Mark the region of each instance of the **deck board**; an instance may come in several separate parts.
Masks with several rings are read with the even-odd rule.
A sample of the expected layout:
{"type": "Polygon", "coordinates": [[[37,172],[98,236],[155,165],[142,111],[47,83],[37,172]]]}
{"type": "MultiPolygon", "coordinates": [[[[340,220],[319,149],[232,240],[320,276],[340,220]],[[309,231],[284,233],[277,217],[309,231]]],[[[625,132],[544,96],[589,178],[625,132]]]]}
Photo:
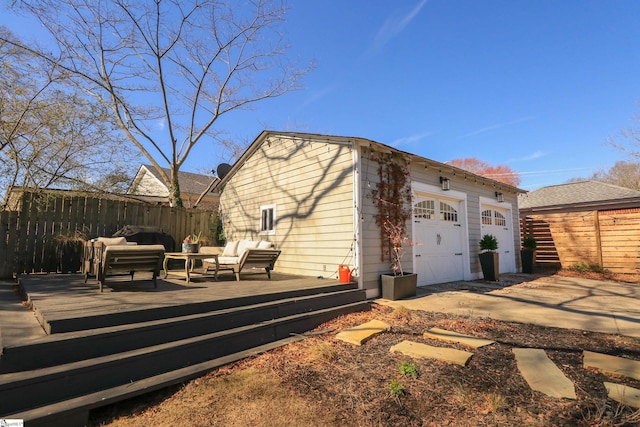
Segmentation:
{"type": "Polygon", "coordinates": [[[85,285],[83,276],[76,274],[63,274],[29,275],[21,277],[22,284],[34,307],[48,321],[53,321],[102,315],[147,309],[152,309],[202,303],[209,301],[220,301],[278,293],[303,289],[313,289],[321,287],[340,286],[336,279],[320,279],[311,277],[284,275],[274,273],[271,280],[266,280],[264,274],[244,274],[241,281],[236,281],[234,275],[220,275],[218,281],[214,281],[212,276],[194,277],[188,285],[183,279],[171,275],[167,278],[158,278],[158,285],[155,289],[149,275],[136,274],[135,281],[130,281],[129,275],[110,277],[103,293],[99,292],[97,281],[90,277],[85,285]]]}

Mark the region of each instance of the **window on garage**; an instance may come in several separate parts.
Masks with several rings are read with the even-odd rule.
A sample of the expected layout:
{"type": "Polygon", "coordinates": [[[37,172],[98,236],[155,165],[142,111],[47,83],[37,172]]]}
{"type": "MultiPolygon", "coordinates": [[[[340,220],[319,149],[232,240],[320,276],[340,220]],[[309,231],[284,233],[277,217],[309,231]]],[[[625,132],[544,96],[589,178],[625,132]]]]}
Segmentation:
{"type": "Polygon", "coordinates": [[[494,225],[499,226],[506,226],[506,220],[505,216],[501,213],[497,211],[494,211],[494,225]]]}
{"type": "Polygon", "coordinates": [[[435,219],[435,200],[426,200],[418,202],[414,206],[414,217],[420,219],[429,219],[427,220],[435,219]]]}
{"type": "Polygon", "coordinates": [[[440,221],[457,222],[458,220],[458,213],[456,209],[452,206],[444,202],[440,202],[440,221]]]}
{"type": "Polygon", "coordinates": [[[492,223],[492,210],[485,210],[483,211],[482,212],[482,224],[485,225],[491,225],[492,223]]]}

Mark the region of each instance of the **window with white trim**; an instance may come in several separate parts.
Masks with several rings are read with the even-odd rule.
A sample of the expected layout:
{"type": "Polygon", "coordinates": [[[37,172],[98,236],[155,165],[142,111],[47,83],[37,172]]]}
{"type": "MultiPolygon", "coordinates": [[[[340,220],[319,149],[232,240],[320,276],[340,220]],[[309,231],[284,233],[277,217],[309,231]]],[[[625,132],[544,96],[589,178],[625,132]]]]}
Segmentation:
{"type": "Polygon", "coordinates": [[[419,219],[425,219],[430,220],[435,219],[435,200],[426,200],[418,202],[414,206],[414,218],[419,219]]]}
{"type": "Polygon", "coordinates": [[[458,214],[456,209],[452,206],[444,202],[440,202],[440,221],[458,222],[458,214]]]}
{"type": "Polygon", "coordinates": [[[499,226],[506,226],[506,219],[504,215],[499,212],[495,211],[494,214],[495,215],[494,220],[494,225],[499,226]]]}
{"type": "Polygon", "coordinates": [[[482,211],[482,224],[485,225],[492,225],[492,210],[486,210],[482,211]]]}
{"type": "Polygon", "coordinates": [[[271,205],[260,206],[260,228],[259,234],[264,235],[271,235],[275,234],[276,213],[276,209],[275,203],[271,205]]]}

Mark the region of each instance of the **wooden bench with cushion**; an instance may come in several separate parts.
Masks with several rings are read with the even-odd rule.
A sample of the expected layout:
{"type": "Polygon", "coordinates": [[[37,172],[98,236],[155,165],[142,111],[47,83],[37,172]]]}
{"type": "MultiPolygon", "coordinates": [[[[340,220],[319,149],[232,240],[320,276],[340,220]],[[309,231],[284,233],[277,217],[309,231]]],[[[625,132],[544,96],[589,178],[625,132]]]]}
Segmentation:
{"type": "MultiPolygon", "coordinates": [[[[100,292],[102,292],[107,275],[127,273],[131,275],[132,281],[135,272],[150,272],[153,274],[152,279],[155,287],[157,287],[157,277],[162,267],[165,249],[163,245],[141,245],[131,244],[113,241],[103,238],[103,241],[90,242],[93,250],[91,263],[99,284],[100,292]]],[[[85,284],[89,275],[89,271],[85,270],[85,284]]]]}
{"type": "MultiPolygon", "coordinates": [[[[218,271],[231,270],[235,275],[237,281],[240,281],[240,272],[249,269],[263,269],[267,273],[267,277],[271,280],[271,272],[281,252],[275,249],[273,243],[265,241],[259,241],[244,240],[237,242],[228,242],[224,248],[218,248],[216,252],[221,254],[218,257],[218,271]]],[[[207,272],[209,268],[215,268],[215,259],[203,259],[203,265],[204,271],[207,272]]],[[[208,248],[204,250],[212,253],[213,250],[208,248]]]]}

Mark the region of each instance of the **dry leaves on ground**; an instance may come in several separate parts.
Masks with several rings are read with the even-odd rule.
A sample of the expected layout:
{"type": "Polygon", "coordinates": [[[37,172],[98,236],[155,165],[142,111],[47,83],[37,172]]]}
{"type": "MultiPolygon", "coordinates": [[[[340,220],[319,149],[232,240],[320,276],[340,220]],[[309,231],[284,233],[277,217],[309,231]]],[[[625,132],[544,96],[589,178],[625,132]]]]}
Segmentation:
{"type": "MultiPolygon", "coordinates": [[[[335,426],[521,426],[591,426],[640,425],[640,412],[609,400],[602,381],[609,380],[602,373],[582,368],[582,349],[640,360],[640,340],[627,337],[418,311],[394,310],[374,304],[371,311],[346,315],[322,325],[309,338],[222,368],[182,386],[99,410],[92,414],[92,425],[119,426],[271,426],[294,425],[335,426]],[[474,355],[466,366],[451,365],[437,360],[413,360],[389,350],[392,345],[407,339],[434,345],[466,349],[455,344],[439,342],[422,337],[423,332],[433,326],[495,340],[496,344],[473,350],[474,355]],[[574,382],[578,399],[574,401],[551,398],[531,390],[518,372],[512,351],[513,347],[542,348],[562,371],[574,382]],[[393,325],[390,331],[377,336],[362,346],[356,346],[334,339],[338,331],[360,324],[375,318],[393,325]],[[414,365],[418,378],[401,373],[402,363],[414,365]]],[[[615,381],[640,389],[640,381],[618,377],[615,381]]]]}

